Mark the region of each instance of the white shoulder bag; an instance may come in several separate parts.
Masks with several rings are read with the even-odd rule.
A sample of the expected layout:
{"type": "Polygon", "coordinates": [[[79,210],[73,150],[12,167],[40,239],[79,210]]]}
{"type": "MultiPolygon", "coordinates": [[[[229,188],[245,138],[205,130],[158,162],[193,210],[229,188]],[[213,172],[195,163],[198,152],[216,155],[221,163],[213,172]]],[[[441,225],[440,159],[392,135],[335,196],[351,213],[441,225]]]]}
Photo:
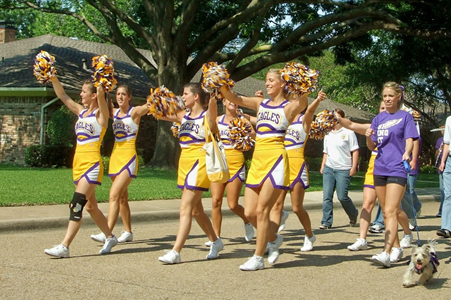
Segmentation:
{"type": "Polygon", "coordinates": [[[225,183],[229,180],[230,176],[223,144],[221,140],[218,138],[217,134],[213,134],[209,126],[207,118],[205,116],[204,120],[205,136],[205,143],[203,147],[206,152],[206,162],[207,176],[211,182],[225,183]]]}

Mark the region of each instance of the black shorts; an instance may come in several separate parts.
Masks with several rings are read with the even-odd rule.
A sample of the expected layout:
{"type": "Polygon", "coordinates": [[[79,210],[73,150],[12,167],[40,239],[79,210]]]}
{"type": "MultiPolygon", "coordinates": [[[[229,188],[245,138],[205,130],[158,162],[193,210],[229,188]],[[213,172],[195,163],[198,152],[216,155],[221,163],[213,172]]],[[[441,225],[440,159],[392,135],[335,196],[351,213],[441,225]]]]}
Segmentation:
{"type": "Polygon", "coordinates": [[[377,186],[385,186],[392,183],[398,184],[405,187],[407,184],[407,179],[403,177],[389,176],[382,176],[374,175],[374,185],[377,186]]]}

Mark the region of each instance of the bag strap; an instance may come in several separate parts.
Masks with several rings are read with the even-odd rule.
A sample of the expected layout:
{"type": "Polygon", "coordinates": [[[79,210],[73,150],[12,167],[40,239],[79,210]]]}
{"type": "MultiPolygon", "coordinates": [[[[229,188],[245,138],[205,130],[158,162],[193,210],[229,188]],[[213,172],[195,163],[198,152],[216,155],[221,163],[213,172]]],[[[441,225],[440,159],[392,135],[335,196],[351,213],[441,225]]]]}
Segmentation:
{"type": "Polygon", "coordinates": [[[205,142],[207,143],[212,141],[216,138],[215,137],[212,132],[209,126],[209,124],[207,118],[206,118],[207,116],[205,114],[204,119],[205,137],[205,142]]]}

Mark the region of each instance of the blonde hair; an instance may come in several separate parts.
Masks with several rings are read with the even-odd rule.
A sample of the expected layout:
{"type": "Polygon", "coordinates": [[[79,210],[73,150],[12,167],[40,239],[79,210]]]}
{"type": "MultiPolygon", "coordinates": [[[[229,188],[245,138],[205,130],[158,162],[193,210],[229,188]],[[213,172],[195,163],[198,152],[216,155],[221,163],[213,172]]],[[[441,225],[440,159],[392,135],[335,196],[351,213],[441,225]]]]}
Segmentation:
{"type": "Polygon", "coordinates": [[[401,95],[401,97],[400,101],[398,101],[397,105],[398,109],[401,108],[402,104],[403,100],[404,102],[403,91],[405,90],[404,86],[401,85],[395,82],[386,82],[383,86],[382,92],[385,88],[386,88],[394,90],[397,95],[401,95]]]}

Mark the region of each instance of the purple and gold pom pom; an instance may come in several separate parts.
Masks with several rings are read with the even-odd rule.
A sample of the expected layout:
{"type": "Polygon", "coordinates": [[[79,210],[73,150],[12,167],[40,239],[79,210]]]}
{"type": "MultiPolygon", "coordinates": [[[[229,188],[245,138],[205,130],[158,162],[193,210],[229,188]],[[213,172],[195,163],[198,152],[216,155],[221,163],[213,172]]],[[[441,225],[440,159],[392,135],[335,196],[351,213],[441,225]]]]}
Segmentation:
{"type": "Polygon", "coordinates": [[[149,109],[148,115],[149,113],[158,119],[164,116],[170,116],[175,115],[179,112],[185,109],[183,100],[165,87],[161,86],[150,90],[150,94],[147,98],[147,105],[149,109]]]}
{"type": "Polygon", "coordinates": [[[255,140],[249,135],[252,131],[252,126],[250,122],[245,118],[243,116],[239,116],[239,117],[232,119],[229,124],[229,138],[231,139],[234,149],[241,151],[247,151],[251,149],[255,144],[255,140]]]}
{"type": "Polygon", "coordinates": [[[333,130],[338,123],[338,121],[333,111],[325,110],[320,112],[316,115],[316,119],[312,122],[311,127],[309,134],[310,138],[314,139],[319,140],[323,139],[326,134],[333,130]]]}
{"type": "Polygon", "coordinates": [[[98,87],[101,83],[106,91],[112,91],[115,87],[117,85],[117,81],[114,75],[114,64],[112,60],[106,55],[99,55],[101,56],[96,56],[92,58],[92,68],[94,69],[94,73],[92,77],[95,87],[98,87]]]}
{"type": "Polygon", "coordinates": [[[421,119],[421,114],[417,111],[409,107],[407,107],[404,105],[403,104],[402,110],[403,110],[411,114],[414,119],[415,122],[419,122],[421,119]]]}
{"type": "Polygon", "coordinates": [[[313,92],[317,88],[319,76],[319,72],[310,68],[299,63],[291,62],[292,63],[287,63],[281,73],[282,80],[286,83],[287,94],[293,94],[300,95],[313,92]]]}
{"type": "Polygon", "coordinates": [[[34,62],[34,66],[33,71],[34,75],[40,83],[44,84],[50,80],[50,79],[56,75],[56,70],[53,64],[54,64],[55,60],[54,56],[50,55],[48,52],[41,50],[41,52],[36,55],[34,62]]]}
{"type": "Polygon", "coordinates": [[[173,122],[171,127],[171,131],[174,137],[178,138],[179,137],[180,129],[181,124],[177,122],[173,122]]]}
{"type": "Polygon", "coordinates": [[[202,69],[203,74],[202,87],[205,92],[212,94],[212,97],[216,98],[217,101],[225,99],[218,90],[223,86],[229,86],[231,89],[235,84],[233,80],[229,78],[230,76],[226,69],[223,65],[219,65],[215,62],[210,62],[203,64],[202,69]]]}

